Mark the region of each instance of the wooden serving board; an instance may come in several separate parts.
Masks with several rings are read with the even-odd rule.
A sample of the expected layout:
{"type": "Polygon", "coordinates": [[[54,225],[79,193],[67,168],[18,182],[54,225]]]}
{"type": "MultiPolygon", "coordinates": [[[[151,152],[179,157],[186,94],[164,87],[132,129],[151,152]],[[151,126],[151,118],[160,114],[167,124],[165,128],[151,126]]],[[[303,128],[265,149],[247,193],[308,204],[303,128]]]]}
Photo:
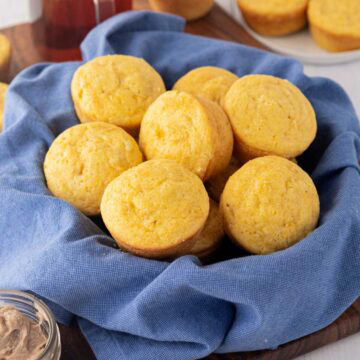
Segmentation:
{"type": "MultiPolygon", "coordinates": [[[[206,360],[289,360],[336,341],[360,331],[360,298],[343,314],[332,324],[326,328],[313,334],[284,345],[273,351],[261,351],[245,353],[235,353],[209,356],[206,360]]],[[[187,24],[186,31],[193,34],[237,42],[260,48],[265,48],[248,34],[244,29],[216,5],[213,10],[204,18],[187,24]]],[[[24,24],[0,31],[10,38],[13,46],[13,58],[11,67],[10,80],[14,77],[19,71],[32,64],[43,61],[31,38],[31,24],[24,24]]],[[[62,344],[62,360],[97,360],[76,324],[69,327],[60,325],[62,344]]],[[[147,0],[134,0],[134,9],[150,9],[147,0]]]]}

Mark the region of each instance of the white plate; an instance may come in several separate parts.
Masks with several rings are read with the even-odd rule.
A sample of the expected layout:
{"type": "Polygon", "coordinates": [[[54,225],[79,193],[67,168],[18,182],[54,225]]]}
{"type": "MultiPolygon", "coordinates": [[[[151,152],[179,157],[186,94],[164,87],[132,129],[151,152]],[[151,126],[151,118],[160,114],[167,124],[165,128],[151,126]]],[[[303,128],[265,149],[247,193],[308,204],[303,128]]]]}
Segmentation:
{"type": "Polygon", "coordinates": [[[308,29],[302,31],[297,33],[281,37],[269,37],[260,35],[252,30],[247,24],[243,18],[236,2],[232,1],[231,4],[231,14],[244,28],[250,34],[261,43],[270,49],[281,54],[293,57],[305,63],[312,64],[336,64],[354,61],[355,60],[360,59],[360,50],[350,51],[338,53],[330,53],[323,50],[316,45],[308,29]]]}

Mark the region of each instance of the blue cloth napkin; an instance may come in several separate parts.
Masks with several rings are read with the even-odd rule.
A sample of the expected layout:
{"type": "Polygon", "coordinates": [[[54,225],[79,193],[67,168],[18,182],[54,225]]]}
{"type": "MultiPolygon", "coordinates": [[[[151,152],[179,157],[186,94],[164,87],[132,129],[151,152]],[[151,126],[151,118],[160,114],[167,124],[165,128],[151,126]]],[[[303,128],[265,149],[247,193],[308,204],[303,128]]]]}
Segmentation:
{"type": "Polygon", "coordinates": [[[47,189],[42,168],[45,154],[55,137],[67,128],[78,123],[70,94],[70,83],[74,72],[81,63],[43,64],[33,66],[19,74],[11,85],[6,101],[5,130],[0,137],[0,287],[31,291],[44,299],[54,311],[58,321],[67,324],[75,317],[97,356],[100,360],[177,359],[197,359],[213,352],[221,353],[272,348],[320,329],[332,322],[360,295],[360,179],[358,161],[360,148],[358,120],[348,97],[337,84],[327,79],[305,77],[301,64],[296,61],[237,44],[183,34],[183,21],[177,17],[146,12],[129,12],[110,19],[92,31],[82,45],[84,59],[89,60],[99,55],[121,53],[143,57],[161,73],[168,88],[181,76],[191,69],[202,65],[214,65],[228,69],[240,76],[251,73],[265,73],[288,79],[301,89],[315,108],[319,129],[315,142],[300,159],[301,166],[309,172],[316,183],[321,199],[321,214],[319,226],[312,234],[293,247],[270,255],[241,257],[205,266],[194,256],[185,256],[171,263],[140,258],[114,248],[112,240],[95,223],[67,203],[52,196],[47,189]]]}

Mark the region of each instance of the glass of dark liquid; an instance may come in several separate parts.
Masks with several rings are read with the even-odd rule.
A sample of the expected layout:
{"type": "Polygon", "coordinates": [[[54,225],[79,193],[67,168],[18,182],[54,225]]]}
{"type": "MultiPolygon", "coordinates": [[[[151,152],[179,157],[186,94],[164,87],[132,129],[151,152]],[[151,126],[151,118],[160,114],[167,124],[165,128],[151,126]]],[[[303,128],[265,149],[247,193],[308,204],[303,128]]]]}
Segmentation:
{"type": "Polygon", "coordinates": [[[114,15],[132,9],[132,0],[42,0],[42,16],[33,24],[33,32],[35,44],[43,59],[51,61],[60,61],[81,60],[80,44],[90,30],[101,22],[114,15]]]}

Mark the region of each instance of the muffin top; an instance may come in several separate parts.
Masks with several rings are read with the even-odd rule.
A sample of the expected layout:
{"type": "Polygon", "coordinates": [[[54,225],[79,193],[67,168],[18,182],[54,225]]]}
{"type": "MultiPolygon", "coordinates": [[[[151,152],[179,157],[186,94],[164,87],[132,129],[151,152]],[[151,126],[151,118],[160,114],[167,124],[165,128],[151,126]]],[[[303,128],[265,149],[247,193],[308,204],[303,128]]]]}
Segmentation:
{"type": "Polygon", "coordinates": [[[308,10],[309,21],[314,24],[330,33],[360,37],[360,1],[356,0],[310,0],[308,10]]]}
{"type": "Polygon", "coordinates": [[[248,10],[263,15],[278,15],[287,14],[290,12],[298,11],[306,8],[307,4],[309,0],[255,0],[257,1],[251,0],[237,0],[240,6],[240,7],[244,7],[248,10]]]}
{"type": "Polygon", "coordinates": [[[8,85],[0,82],[0,130],[2,130],[3,126],[3,122],[4,104],[5,97],[8,87],[8,85]]]}
{"type": "Polygon", "coordinates": [[[104,194],[101,204],[101,212],[104,222],[111,233],[121,246],[134,251],[139,250],[146,252],[150,255],[154,253],[158,253],[177,246],[197,234],[204,225],[209,213],[209,199],[201,180],[193,173],[173,160],[158,159],[145,162],[123,173],[109,184],[104,194]]]}
{"type": "Polygon", "coordinates": [[[235,134],[235,138],[247,147],[251,147],[260,151],[289,158],[293,158],[305,151],[315,138],[317,127],[315,113],[310,103],[298,88],[286,80],[267,75],[249,75],[241,78],[234,83],[225,97],[225,109],[228,115],[235,134]]]}
{"type": "Polygon", "coordinates": [[[224,112],[218,105],[207,100],[198,98],[186,92],[174,91],[168,91],[157,99],[148,109],[143,119],[140,132],[140,146],[147,159],[157,159],[162,158],[176,160],[203,179],[219,171],[229,163],[231,155],[233,142],[230,124],[224,112]]]}
{"type": "Polygon", "coordinates": [[[51,145],[44,161],[44,170],[49,190],[56,196],[69,202],[87,215],[95,215],[100,213],[100,201],[106,186],[116,177],[129,168],[139,164],[142,160],[142,155],[136,142],[131,136],[122,129],[114,125],[100,122],[93,122],[86,124],[82,124],[71,127],[59,135],[51,145]]]}
{"type": "Polygon", "coordinates": [[[111,123],[122,127],[128,131],[134,131],[139,128],[143,115],[150,104],[161,94],[166,90],[163,81],[160,76],[147,62],[142,59],[130,56],[120,55],[110,55],[98,57],[79,67],[75,73],[72,82],[71,91],[75,106],[77,112],[81,122],[98,121],[111,123]]]}
{"type": "Polygon", "coordinates": [[[211,66],[203,66],[190,71],[178,80],[173,87],[174,90],[179,90],[188,92],[200,96],[204,97],[221,105],[223,104],[223,98],[231,86],[238,78],[236,75],[224,69],[211,66]]]}
{"type": "Polygon", "coordinates": [[[221,198],[221,210],[223,211],[226,229],[230,236],[245,249],[253,253],[264,254],[287,248],[303,238],[314,229],[318,221],[320,206],[317,191],[310,176],[294,163],[286,159],[275,156],[267,156],[252,160],[241,167],[228,181],[221,198]]]}

